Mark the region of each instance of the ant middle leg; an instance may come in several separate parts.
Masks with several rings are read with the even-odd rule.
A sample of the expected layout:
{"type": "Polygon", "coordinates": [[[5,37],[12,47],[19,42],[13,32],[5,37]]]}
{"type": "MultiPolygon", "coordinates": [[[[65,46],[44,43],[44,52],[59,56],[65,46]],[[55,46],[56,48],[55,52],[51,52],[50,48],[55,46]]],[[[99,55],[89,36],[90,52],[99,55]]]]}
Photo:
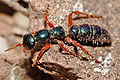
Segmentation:
{"type": "Polygon", "coordinates": [[[77,54],[78,53],[72,52],[66,47],[66,46],[63,41],[58,41],[58,43],[61,49],[62,47],[62,50],[68,52],[68,54],[72,55],[80,59],[81,60],[82,60],[84,59],[77,54]]]}

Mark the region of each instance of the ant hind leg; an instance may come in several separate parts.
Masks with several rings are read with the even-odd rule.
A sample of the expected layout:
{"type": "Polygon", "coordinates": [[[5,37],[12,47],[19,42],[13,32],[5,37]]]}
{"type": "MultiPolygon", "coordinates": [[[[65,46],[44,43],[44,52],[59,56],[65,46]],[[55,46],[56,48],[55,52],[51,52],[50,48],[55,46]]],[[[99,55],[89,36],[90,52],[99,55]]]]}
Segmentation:
{"type": "Polygon", "coordinates": [[[71,43],[76,46],[80,47],[83,52],[91,57],[92,59],[89,60],[95,60],[96,63],[100,63],[102,66],[103,64],[95,58],[84,48],[78,43],[77,42],[77,41],[70,39],[72,38],[66,37],[65,40],[67,43],[71,43]]]}

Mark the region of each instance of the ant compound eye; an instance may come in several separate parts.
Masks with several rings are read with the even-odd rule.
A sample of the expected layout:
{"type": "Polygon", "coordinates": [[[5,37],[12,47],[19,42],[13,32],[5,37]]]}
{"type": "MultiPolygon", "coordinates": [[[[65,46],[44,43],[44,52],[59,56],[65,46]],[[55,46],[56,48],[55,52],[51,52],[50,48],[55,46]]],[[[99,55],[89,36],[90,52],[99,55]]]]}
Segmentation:
{"type": "Polygon", "coordinates": [[[24,47],[29,50],[33,48],[35,45],[35,41],[34,37],[30,34],[26,34],[25,36],[24,34],[23,41],[23,47],[24,47]]]}

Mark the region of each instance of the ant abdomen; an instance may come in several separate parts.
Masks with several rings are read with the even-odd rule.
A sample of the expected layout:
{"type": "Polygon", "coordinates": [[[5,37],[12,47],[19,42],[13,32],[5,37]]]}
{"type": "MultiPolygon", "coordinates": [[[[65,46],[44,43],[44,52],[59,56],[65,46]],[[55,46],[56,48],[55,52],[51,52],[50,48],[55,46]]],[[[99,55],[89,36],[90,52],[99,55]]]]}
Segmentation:
{"type": "Polygon", "coordinates": [[[92,25],[84,24],[82,25],[76,26],[78,25],[73,25],[70,30],[70,37],[75,40],[77,40],[80,44],[84,45],[97,46],[104,46],[111,45],[111,41],[112,43],[111,38],[108,32],[106,32],[108,31],[102,28],[97,25],[92,25]]]}

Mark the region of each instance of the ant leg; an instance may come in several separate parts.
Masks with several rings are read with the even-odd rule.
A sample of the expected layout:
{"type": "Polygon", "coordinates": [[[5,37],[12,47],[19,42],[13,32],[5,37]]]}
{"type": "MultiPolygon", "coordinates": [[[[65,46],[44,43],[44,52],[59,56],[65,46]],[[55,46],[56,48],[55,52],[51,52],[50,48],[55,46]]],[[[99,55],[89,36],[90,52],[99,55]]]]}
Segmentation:
{"type": "Polygon", "coordinates": [[[82,15],[85,15],[87,19],[88,18],[101,18],[103,16],[96,16],[88,14],[82,12],[76,11],[71,11],[73,12],[69,14],[68,19],[68,25],[71,27],[73,25],[72,20],[72,15],[73,13],[79,16],[81,17],[79,18],[85,18],[79,15],[81,14],[82,15]]]}
{"type": "Polygon", "coordinates": [[[32,65],[32,67],[35,67],[33,66],[37,64],[37,63],[40,59],[42,55],[42,53],[50,48],[50,44],[47,44],[47,45],[43,47],[38,56],[36,60],[32,65]]]}
{"type": "Polygon", "coordinates": [[[81,61],[82,59],[79,55],[68,50],[65,46],[64,42],[60,41],[58,41],[59,46],[64,50],[62,51],[65,51],[69,53],[69,54],[79,58],[81,61]]]}
{"type": "Polygon", "coordinates": [[[70,39],[72,38],[66,37],[65,40],[67,43],[71,43],[76,46],[80,47],[83,52],[93,58],[90,60],[95,60],[96,63],[100,63],[100,64],[102,63],[95,58],[84,48],[78,43],[77,42],[77,41],[70,39]]]}
{"type": "Polygon", "coordinates": [[[17,45],[10,48],[4,51],[5,52],[6,52],[19,46],[23,46],[24,45],[20,43],[18,44],[17,45]]]}
{"type": "Polygon", "coordinates": [[[48,14],[47,16],[48,11],[46,9],[45,11],[44,16],[46,23],[50,26],[48,27],[54,28],[54,25],[48,21],[48,16],[47,18],[48,14]]]}

